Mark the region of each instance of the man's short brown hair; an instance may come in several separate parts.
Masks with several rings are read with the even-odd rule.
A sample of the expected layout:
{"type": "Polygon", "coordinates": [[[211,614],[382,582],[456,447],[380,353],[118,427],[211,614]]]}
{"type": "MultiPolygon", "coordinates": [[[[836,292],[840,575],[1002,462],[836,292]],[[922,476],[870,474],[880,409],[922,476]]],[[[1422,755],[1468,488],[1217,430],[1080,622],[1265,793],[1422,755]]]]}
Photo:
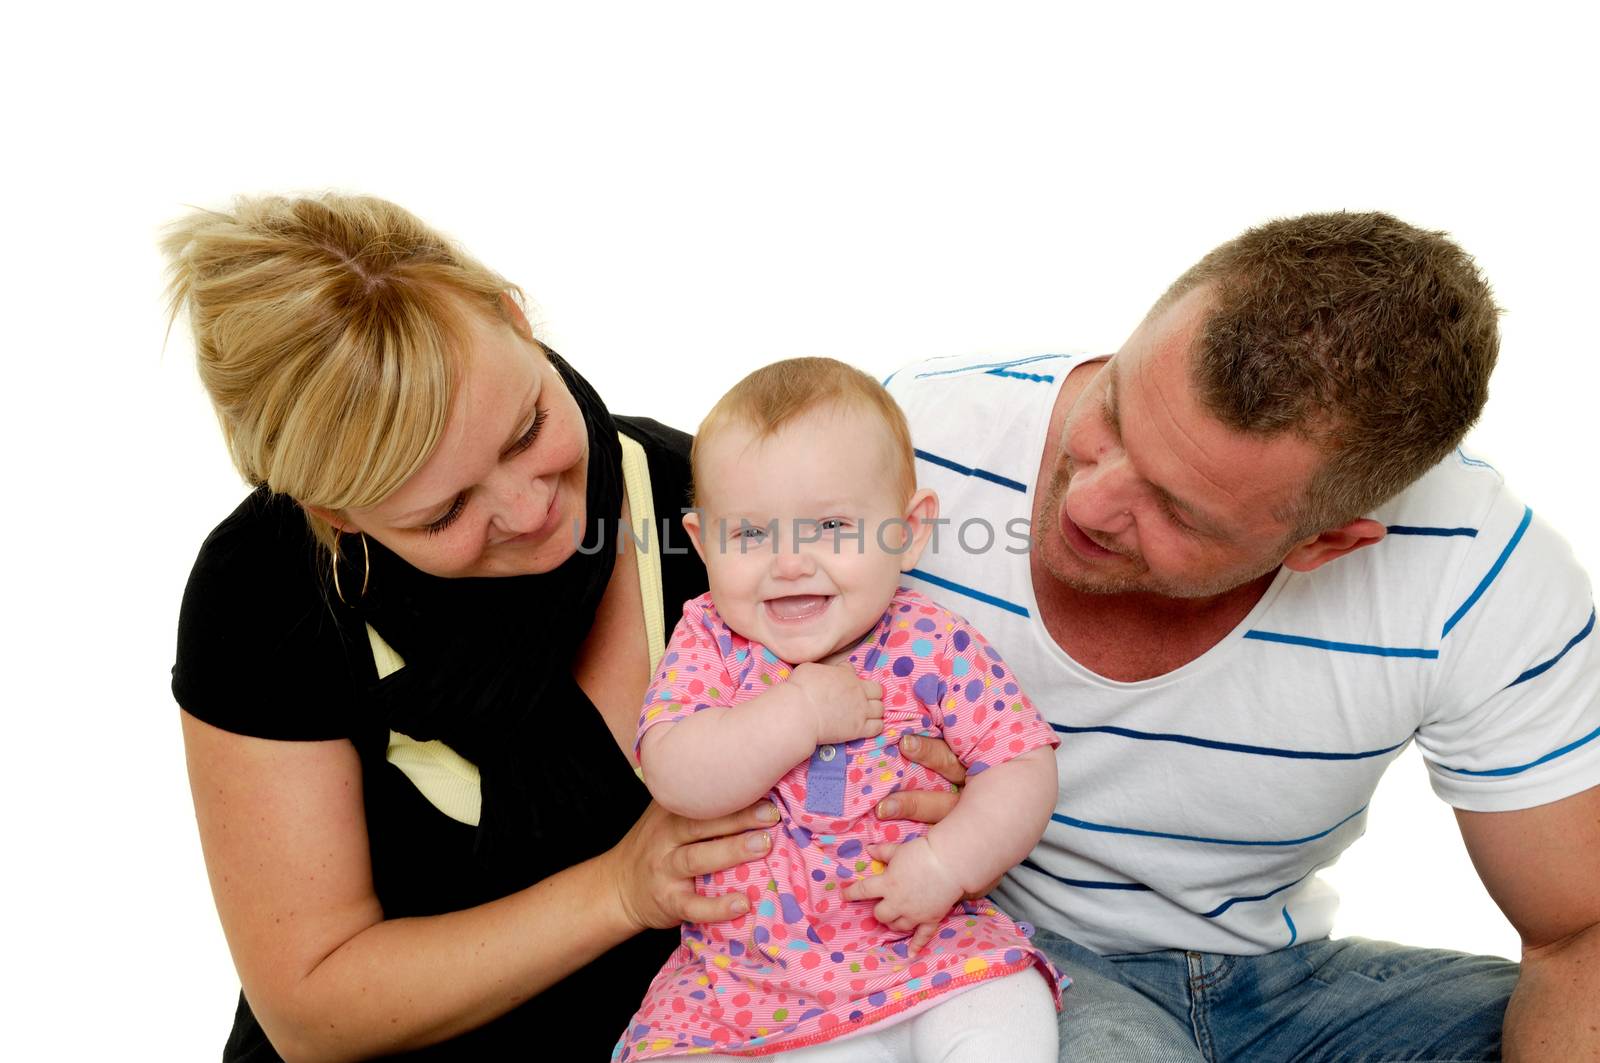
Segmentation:
{"type": "Polygon", "coordinates": [[[1319,444],[1329,455],[1291,519],[1297,538],[1365,515],[1412,483],[1456,446],[1482,411],[1498,350],[1497,306],[1471,258],[1442,232],[1421,230],[1386,214],[1334,212],[1276,220],[1247,231],[1213,251],[1178,279],[1152,310],[1152,315],[1200,284],[1211,288],[1211,309],[1197,337],[1190,371],[1202,399],[1214,415],[1235,430],[1265,436],[1291,430],[1319,444]]]}

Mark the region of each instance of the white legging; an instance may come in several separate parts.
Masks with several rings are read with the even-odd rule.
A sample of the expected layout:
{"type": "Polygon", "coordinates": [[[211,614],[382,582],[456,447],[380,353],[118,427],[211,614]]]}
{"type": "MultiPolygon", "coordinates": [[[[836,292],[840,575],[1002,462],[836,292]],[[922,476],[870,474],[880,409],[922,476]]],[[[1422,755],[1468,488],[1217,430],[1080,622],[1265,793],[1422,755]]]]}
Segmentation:
{"type": "MultiPolygon", "coordinates": [[[[1058,1026],[1052,994],[1046,980],[1035,968],[1007,976],[984,981],[906,1019],[891,1019],[860,1032],[811,1046],[754,1058],[782,1063],[1057,1063],[1058,1026]]],[[[694,1059],[719,1063],[747,1063],[752,1057],[701,1054],[694,1059]]]]}

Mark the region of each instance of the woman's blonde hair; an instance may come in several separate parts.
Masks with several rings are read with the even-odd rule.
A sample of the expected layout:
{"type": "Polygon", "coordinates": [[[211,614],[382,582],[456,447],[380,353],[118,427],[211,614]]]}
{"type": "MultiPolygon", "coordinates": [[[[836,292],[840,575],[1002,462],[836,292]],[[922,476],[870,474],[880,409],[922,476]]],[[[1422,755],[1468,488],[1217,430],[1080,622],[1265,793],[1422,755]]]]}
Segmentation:
{"type": "MultiPolygon", "coordinates": [[[[170,225],[163,234],[172,321],[188,310],[201,380],[217,413],[234,464],[247,482],[289,495],[302,504],[335,511],[377,505],[422,466],[438,442],[450,410],[471,314],[511,322],[503,297],[522,293],[408,212],[380,198],[336,194],[302,197],[242,197],[227,211],[195,210],[170,225]]],[[[306,513],[317,539],[332,550],[335,534],[326,521],[306,513]]]]}

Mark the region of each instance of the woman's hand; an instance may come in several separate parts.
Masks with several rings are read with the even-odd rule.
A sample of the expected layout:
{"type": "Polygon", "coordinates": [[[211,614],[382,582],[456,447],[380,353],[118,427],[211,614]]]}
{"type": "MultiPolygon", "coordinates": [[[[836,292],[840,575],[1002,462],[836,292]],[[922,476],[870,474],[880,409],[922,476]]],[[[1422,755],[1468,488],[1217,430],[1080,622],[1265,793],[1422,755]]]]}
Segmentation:
{"type": "Polygon", "coordinates": [[[779,821],[776,807],[764,800],[739,812],[709,820],[693,820],[674,814],[653,802],[630,830],[606,855],[615,864],[613,877],[624,916],[635,929],[674,927],[682,922],[707,923],[734,919],[748,911],[748,902],[742,893],[713,898],[700,897],[693,886],[695,877],[730,868],[766,854],[771,846],[770,828],[779,821]]]}
{"type": "MultiPolygon", "coordinates": [[[[937,823],[948,815],[959,799],[959,787],[966,781],[966,770],[949,746],[942,739],[913,735],[903,735],[899,743],[900,755],[939,774],[952,784],[950,790],[903,790],[883,799],[875,807],[875,815],[880,819],[906,819],[928,824],[937,823]]],[[[976,900],[990,893],[1000,882],[999,877],[982,889],[967,895],[967,899],[976,900]]]]}

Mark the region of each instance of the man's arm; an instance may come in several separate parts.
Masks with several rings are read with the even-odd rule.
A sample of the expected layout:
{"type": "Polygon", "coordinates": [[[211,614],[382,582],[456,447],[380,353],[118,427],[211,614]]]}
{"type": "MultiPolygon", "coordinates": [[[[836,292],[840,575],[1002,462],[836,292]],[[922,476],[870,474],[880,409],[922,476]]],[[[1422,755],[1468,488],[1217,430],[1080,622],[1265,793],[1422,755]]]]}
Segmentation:
{"type": "Polygon", "coordinates": [[[1458,822],[1471,858],[1490,894],[1519,933],[1522,943],[1522,970],[1503,1023],[1504,1055],[1506,1061],[1600,1059],[1600,786],[1570,797],[1530,809],[1495,813],[1456,811],[1458,822]]]}

